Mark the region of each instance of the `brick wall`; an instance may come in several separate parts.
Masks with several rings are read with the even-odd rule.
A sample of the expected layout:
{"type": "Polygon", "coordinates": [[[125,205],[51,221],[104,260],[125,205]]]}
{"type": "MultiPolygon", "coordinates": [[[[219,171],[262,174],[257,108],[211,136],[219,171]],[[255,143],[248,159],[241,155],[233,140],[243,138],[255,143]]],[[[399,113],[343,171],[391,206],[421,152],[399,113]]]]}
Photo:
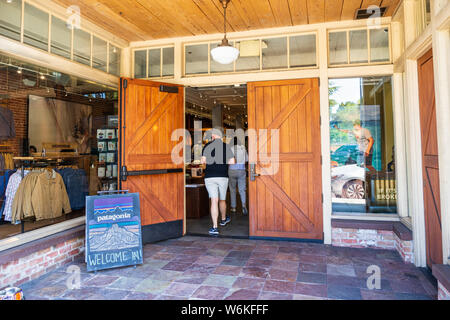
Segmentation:
{"type": "Polygon", "coordinates": [[[0,267],[0,288],[12,286],[19,286],[26,282],[37,278],[63,265],[74,261],[76,257],[84,253],[84,236],[79,235],[71,239],[64,240],[47,248],[45,248],[14,260],[3,263],[0,267]]]}
{"type": "Polygon", "coordinates": [[[361,229],[353,228],[346,228],[332,227],[332,246],[361,248],[369,248],[393,250],[397,250],[405,262],[412,263],[414,262],[413,248],[413,244],[412,240],[405,241],[400,239],[393,231],[387,230],[361,229]]]}
{"type": "MultiPolygon", "coordinates": [[[[48,80],[38,80],[35,76],[27,75],[25,71],[21,74],[18,74],[15,68],[2,68],[0,71],[0,105],[13,111],[14,121],[17,136],[13,139],[4,140],[0,139],[0,143],[8,145],[10,150],[16,156],[22,156],[24,148],[26,148],[26,141],[28,137],[28,96],[32,95],[55,98],[61,100],[93,106],[93,135],[96,136],[96,129],[106,125],[107,115],[115,114],[114,102],[108,100],[98,99],[92,99],[92,101],[87,97],[69,94],[66,96],[59,91],[47,91],[46,87],[63,90],[64,88],[48,80]],[[37,82],[34,87],[25,86],[23,79],[31,79],[37,82]]],[[[92,139],[91,147],[96,147],[96,139],[92,139]]]]}

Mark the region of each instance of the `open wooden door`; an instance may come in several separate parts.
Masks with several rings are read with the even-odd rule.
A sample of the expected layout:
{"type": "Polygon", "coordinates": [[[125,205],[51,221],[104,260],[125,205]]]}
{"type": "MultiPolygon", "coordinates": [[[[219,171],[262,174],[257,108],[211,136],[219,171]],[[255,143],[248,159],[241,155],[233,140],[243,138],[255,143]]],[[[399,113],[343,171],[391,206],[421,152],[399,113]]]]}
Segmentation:
{"type": "Polygon", "coordinates": [[[439,172],[438,149],[435,97],[434,82],[433,57],[432,49],[421,58],[418,61],[419,94],[421,127],[422,151],[423,181],[424,183],[424,201],[426,232],[427,264],[431,269],[433,264],[443,264],[442,237],[441,215],[440,204],[440,189],[439,172]]]}
{"type": "Polygon", "coordinates": [[[184,207],[184,164],[174,164],[171,157],[172,149],[181,141],[171,141],[171,137],[174,130],[184,128],[184,88],[180,86],[150,81],[121,78],[120,83],[120,105],[119,118],[120,128],[119,165],[121,169],[119,180],[120,189],[132,192],[139,193],[142,225],[143,242],[148,243],[183,236],[184,207]]]}
{"type": "Polygon", "coordinates": [[[259,155],[256,165],[250,164],[251,177],[249,194],[250,198],[250,236],[259,237],[310,239],[323,240],[322,189],[320,121],[319,88],[318,79],[302,79],[298,80],[260,82],[248,83],[248,118],[249,130],[255,129],[259,136],[261,129],[268,129],[267,143],[259,141],[258,146],[249,141],[249,151],[251,155],[264,149],[270,154],[272,146],[271,130],[279,129],[279,164],[277,172],[270,172],[261,164],[259,155]],[[253,173],[260,174],[256,178],[253,173]]]}

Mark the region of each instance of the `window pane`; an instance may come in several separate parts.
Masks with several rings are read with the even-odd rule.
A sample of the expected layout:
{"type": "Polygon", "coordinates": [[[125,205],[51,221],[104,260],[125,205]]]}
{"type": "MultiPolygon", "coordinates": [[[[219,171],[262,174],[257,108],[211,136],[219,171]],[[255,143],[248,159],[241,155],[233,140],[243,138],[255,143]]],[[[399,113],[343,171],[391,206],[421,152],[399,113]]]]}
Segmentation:
{"type": "Polygon", "coordinates": [[[240,51],[240,55],[236,62],[236,71],[241,71],[260,70],[260,40],[251,40],[249,41],[245,41],[237,42],[236,45],[240,51]]]}
{"type": "Polygon", "coordinates": [[[101,70],[105,72],[107,71],[107,42],[94,36],[93,39],[93,67],[97,69],[101,70]]]}
{"type": "Polygon", "coordinates": [[[390,61],[389,42],[389,31],[386,27],[386,29],[376,29],[370,30],[371,58],[370,56],[371,62],[381,62],[390,61]]]}
{"type": "Polygon", "coordinates": [[[203,44],[201,45],[191,45],[185,47],[185,61],[186,74],[195,74],[208,73],[208,58],[209,54],[208,49],[208,44],[203,44]]]}
{"type": "Polygon", "coordinates": [[[330,65],[348,64],[347,49],[347,36],[345,31],[343,32],[329,32],[329,61],[330,65]]]}
{"type": "Polygon", "coordinates": [[[368,53],[367,34],[367,30],[353,30],[349,32],[350,50],[350,63],[368,63],[368,53]]]}
{"type": "Polygon", "coordinates": [[[310,34],[312,35],[305,35],[290,37],[290,67],[308,67],[317,65],[316,58],[316,35],[310,34]]]}
{"type": "Polygon", "coordinates": [[[15,40],[20,41],[21,26],[22,4],[22,0],[17,0],[10,3],[6,1],[0,1],[0,34],[7,37],[15,40]]]}
{"type": "Polygon", "coordinates": [[[262,57],[263,69],[287,68],[287,37],[282,38],[278,38],[264,39],[262,41],[262,57]]]}
{"type": "Polygon", "coordinates": [[[109,73],[118,76],[120,76],[120,67],[121,53],[121,49],[116,47],[110,43],[109,46],[109,73]]]}
{"type": "Polygon", "coordinates": [[[153,50],[149,50],[149,72],[148,70],[149,77],[160,77],[161,75],[161,50],[159,49],[151,49],[153,50]]]}
{"type": "Polygon", "coordinates": [[[173,46],[168,48],[163,48],[163,76],[170,76],[174,75],[174,50],[173,46]]]}
{"type": "Polygon", "coordinates": [[[71,37],[72,35],[71,30],[64,21],[53,16],[52,15],[51,49],[51,53],[70,59],[71,57],[71,37]]]}
{"type": "Polygon", "coordinates": [[[80,29],[74,29],[74,61],[79,62],[83,64],[90,65],[91,47],[91,35],[88,33],[80,29]]]}
{"type": "Polygon", "coordinates": [[[49,20],[49,15],[46,13],[32,6],[25,2],[24,21],[24,43],[48,51],[48,42],[49,20]]]}
{"type": "MultiPolygon", "coordinates": [[[[221,64],[213,60],[212,55],[211,57],[211,73],[229,72],[233,72],[234,70],[234,63],[226,64],[227,65],[221,64]]],[[[213,43],[209,46],[211,46],[211,50],[217,47],[222,43],[220,42],[218,43],[213,43]]],[[[229,40],[229,44],[232,46],[235,44],[229,40]]]]}
{"type": "Polygon", "coordinates": [[[134,77],[137,78],[145,78],[147,77],[146,73],[147,63],[147,50],[141,50],[139,51],[135,51],[135,55],[134,60],[135,60],[134,65],[134,77]]]}
{"type": "Polygon", "coordinates": [[[394,154],[394,129],[393,118],[392,85],[390,77],[374,77],[372,78],[335,79],[329,81],[330,103],[330,135],[331,157],[332,204],[333,212],[358,213],[397,213],[396,200],[397,199],[394,154]]]}

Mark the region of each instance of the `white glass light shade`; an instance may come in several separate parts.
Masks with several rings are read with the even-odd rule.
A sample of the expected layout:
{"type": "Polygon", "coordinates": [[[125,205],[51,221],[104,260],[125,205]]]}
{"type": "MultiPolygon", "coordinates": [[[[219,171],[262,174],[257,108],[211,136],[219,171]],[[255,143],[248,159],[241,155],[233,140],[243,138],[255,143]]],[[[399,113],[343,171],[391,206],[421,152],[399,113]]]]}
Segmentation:
{"type": "Polygon", "coordinates": [[[239,50],[229,45],[221,45],[211,50],[211,53],[213,60],[221,64],[229,64],[235,61],[239,56],[239,50]]]}

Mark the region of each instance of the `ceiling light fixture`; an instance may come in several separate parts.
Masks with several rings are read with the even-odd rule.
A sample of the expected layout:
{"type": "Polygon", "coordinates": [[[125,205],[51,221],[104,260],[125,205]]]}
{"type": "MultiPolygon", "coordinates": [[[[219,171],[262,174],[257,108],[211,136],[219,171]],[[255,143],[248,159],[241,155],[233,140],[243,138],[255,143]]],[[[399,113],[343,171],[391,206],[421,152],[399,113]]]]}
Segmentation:
{"type": "Polygon", "coordinates": [[[232,63],[239,57],[239,50],[236,48],[230,45],[226,36],[226,11],[228,4],[231,0],[219,0],[223,6],[224,12],[224,37],[221,44],[217,47],[211,50],[211,54],[214,61],[224,65],[232,63]]]}

